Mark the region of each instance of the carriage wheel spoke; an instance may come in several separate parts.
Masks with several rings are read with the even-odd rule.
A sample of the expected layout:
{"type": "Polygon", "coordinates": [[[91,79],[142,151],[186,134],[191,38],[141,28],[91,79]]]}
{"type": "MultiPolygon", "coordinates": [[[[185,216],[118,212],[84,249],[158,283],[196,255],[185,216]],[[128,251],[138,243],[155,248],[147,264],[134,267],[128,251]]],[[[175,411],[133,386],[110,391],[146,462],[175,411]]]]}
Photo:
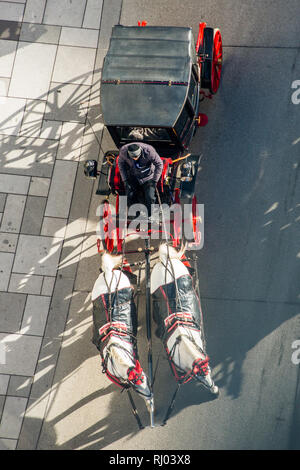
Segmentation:
{"type": "Polygon", "coordinates": [[[222,42],[221,35],[219,31],[217,31],[215,37],[214,36],[213,57],[212,65],[211,78],[211,85],[213,93],[216,93],[219,87],[221,75],[222,63],[222,59],[223,55],[222,50],[222,42]]]}

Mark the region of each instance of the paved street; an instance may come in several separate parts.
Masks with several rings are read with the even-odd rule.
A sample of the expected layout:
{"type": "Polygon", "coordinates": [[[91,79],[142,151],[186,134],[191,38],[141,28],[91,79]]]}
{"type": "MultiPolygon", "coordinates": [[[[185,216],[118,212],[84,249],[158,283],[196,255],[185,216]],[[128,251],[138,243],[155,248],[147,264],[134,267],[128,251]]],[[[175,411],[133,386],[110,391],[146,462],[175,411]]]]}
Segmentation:
{"type": "MultiPolygon", "coordinates": [[[[300,247],[299,243],[300,197],[299,180],[300,106],[292,103],[292,83],[300,78],[299,0],[223,0],[172,2],[136,0],[0,0],[0,420],[0,449],[300,449],[300,403],[299,366],[292,363],[292,343],[300,337],[300,247]],[[197,131],[191,150],[202,155],[197,184],[197,198],[205,207],[205,242],[199,256],[199,276],[208,350],[215,380],[220,388],[220,397],[215,401],[196,384],[190,383],[181,388],[172,416],[165,427],[159,427],[175,385],[158,340],[154,339],[154,363],[160,358],[155,387],[157,428],[139,431],[129,408],[129,402],[102,373],[96,348],[91,344],[92,326],[90,293],[99,270],[96,245],[97,209],[100,197],[95,195],[96,183],[83,178],[83,161],[89,158],[102,159],[103,153],[115,147],[103,126],[99,96],[102,62],[108,47],[113,24],[136,25],[138,20],[146,20],[149,25],[191,26],[196,37],[199,21],[206,21],[208,26],[219,27],[223,38],[224,63],[221,87],[214,99],[203,102],[202,109],[208,116],[208,126],[197,131]]],[[[147,370],[144,306],[142,302],[139,320],[139,343],[141,362],[147,370]]],[[[145,424],[150,421],[144,403],[137,397],[141,418],[145,424]]]]}

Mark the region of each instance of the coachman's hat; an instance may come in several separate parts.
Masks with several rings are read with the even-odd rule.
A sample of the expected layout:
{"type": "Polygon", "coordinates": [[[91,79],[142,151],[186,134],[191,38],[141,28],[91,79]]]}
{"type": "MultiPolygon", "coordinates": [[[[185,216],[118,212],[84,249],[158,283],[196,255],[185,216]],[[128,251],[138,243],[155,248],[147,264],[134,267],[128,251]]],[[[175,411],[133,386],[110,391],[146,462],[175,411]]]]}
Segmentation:
{"type": "Polygon", "coordinates": [[[128,156],[132,158],[136,158],[140,156],[142,152],[142,148],[139,145],[135,144],[130,144],[127,150],[128,154],[128,156]]]}

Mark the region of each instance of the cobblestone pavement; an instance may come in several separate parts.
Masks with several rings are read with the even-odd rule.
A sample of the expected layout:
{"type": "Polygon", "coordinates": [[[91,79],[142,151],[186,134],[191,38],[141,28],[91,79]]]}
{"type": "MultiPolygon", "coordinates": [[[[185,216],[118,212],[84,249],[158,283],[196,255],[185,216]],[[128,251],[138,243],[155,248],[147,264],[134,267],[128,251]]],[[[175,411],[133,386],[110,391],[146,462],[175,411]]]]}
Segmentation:
{"type": "Polygon", "coordinates": [[[91,198],[94,193],[93,182],[84,180],[82,162],[87,158],[98,158],[101,153],[100,146],[102,130],[99,102],[100,69],[112,25],[119,20],[121,2],[114,0],[103,5],[103,0],[0,0],[0,313],[0,449],[35,449],[47,405],[48,391],[52,383],[70,305],[86,299],[91,284],[86,275],[89,259],[94,253],[96,217],[93,203],[88,214],[91,198]]]}

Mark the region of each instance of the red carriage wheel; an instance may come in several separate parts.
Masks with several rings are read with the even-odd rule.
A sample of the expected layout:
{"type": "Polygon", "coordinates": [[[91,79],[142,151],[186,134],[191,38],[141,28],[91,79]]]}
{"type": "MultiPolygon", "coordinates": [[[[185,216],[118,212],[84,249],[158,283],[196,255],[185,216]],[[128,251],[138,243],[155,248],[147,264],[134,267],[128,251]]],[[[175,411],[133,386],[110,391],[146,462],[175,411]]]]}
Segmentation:
{"type": "MultiPolygon", "coordinates": [[[[117,251],[118,253],[122,252],[123,245],[124,239],[124,235],[123,230],[119,227],[117,227],[116,230],[117,249],[117,251]]],[[[116,201],[116,213],[118,216],[119,212],[119,194],[117,194],[116,201]]]]}
{"type": "Polygon", "coordinates": [[[194,194],[192,201],[192,225],[193,229],[194,241],[197,245],[201,243],[201,231],[199,226],[201,222],[201,218],[197,210],[197,199],[195,195],[194,194]]]}
{"type": "Polygon", "coordinates": [[[103,228],[103,229],[106,234],[104,241],[104,244],[106,248],[110,253],[113,251],[114,247],[114,235],[112,221],[112,213],[110,205],[108,201],[105,201],[104,203],[103,218],[106,219],[106,222],[103,228]]]}
{"type": "MultiPolygon", "coordinates": [[[[204,31],[206,27],[206,23],[205,22],[201,22],[200,24],[199,22],[199,28],[197,40],[195,48],[196,48],[196,54],[200,54],[202,52],[204,36],[204,31]]],[[[201,61],[200,62],[201,64],[201,61]]]]}
{"type": "MultiPolygon", "coordinates": [[[[181,224],[178,224],[178,222],[177,217],[175,217],[173,222],[173,226],[174,236],[173,245],[175,248],[179,246],[180,242],[181,234],[181,224]]],[[[179,189],[175,189],[175,204],[180,204],[180,191],[179,189]]]]}
{"type": "Polygon", "coordinates": [[[222,67],[223,52],[222,51],[222,40],[220,30],[216,29],[214,32],[213,55],[212,63],[211,82],[211,92],[215,94],[218,90],[220,83],[222,67]]]}
{"type": "Polygon", "coordinates": [[[201,217],[197,203],[197,199],[195,195],[191,199],[191,197],[180,199],[179,202],[181,206],[182,214],[182,230],[180,227],[174,226],[174,237],[173,246],[177,247],[180,243],[180,240],[185,243],[186,241],[188,247],[192,245],[195,246],[195,245],[200,246],[202,242],[201,227],[202,222],[201,217]]]}
{"type": "Polygon", "coordinates": [[[219,29],[205,28],[204,33],[204,47],[205,57],[201,73],[201,87],[208,89],[213,95],[217,92],[220,85],[221,76],[222,68],[223,54],[222,45],[222,39],[221,34],[219,29]]]}

